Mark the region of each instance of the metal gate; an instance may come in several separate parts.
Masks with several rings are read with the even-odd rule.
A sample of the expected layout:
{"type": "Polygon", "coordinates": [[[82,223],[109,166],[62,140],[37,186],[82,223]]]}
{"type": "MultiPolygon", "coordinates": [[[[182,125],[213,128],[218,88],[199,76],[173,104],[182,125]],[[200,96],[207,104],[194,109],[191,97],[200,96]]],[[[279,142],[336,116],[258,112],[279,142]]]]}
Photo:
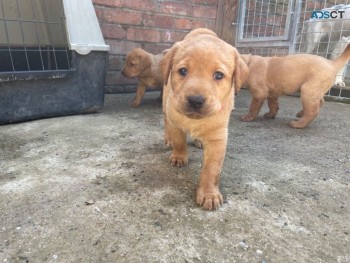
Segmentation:
{"type": "MultiPolygon", "coordinates": [[[[310,0],[239,0],[239,6],[238,23],[236,39],[236,46],[242,54],[249,53],[264,56],[282,56],[294,53],[309,53],[333,59],[339,56],[350,41],[350,0],[337,1],[337,0],[324,1],[310,0]]],[[[344,69],[340,70],[333,86],[326,96],[333,99],[340,100],[348,100],[350,97],[350,73],[345,65],[344,69]]]]}
{"type": "Polygon", "coordinates": [[[0,0],[0,68],[1,78],[9,78],[4,72],[9,74],[28,71],[49,71],[66,70],[70,69],[71,52],[68,49],[68,44],[65,31],[63,6],[61,1],[37,0],[20,1],[18,0],[0,0]]]}

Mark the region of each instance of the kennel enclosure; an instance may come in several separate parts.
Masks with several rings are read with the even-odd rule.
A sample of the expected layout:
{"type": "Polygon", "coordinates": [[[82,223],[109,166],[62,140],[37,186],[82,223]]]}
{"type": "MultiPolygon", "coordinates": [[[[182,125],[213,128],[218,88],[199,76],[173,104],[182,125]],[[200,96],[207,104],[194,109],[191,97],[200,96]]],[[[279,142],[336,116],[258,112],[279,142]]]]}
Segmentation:
{"type": "MultiPolygon", "coordinates": [[[[329,59],[333,59],[339,56],[350,41],[350,1],[348,0],[333,0],[329,1],[311,0],[240,0],[238,9],[237,26],[235,44],[241,53],[250,53],[263,56],[281,56],[298,53],[309,53],[325,57],[329,59]],[[327,10],[337,12],[341,10],[349,15],[339,16],[335,18],[329,18],[311,19],[314,11],[320,12],[327,10]]],[[[350,101],[350,73],[346,66],[343,72],[338,72],[338,77],[344,81],[334,85],[326,95],[326,98],[339,101],[350,101]]]]}
{"type": "Polygon", "coordinates": [[[91,0],[29,0],[25,1],[17,0],[0,0],[0,124],[11,123],[41,118],[93,112],[99,111],[103,107],[105,72],[109,47],[104,41],[91,0]]]}

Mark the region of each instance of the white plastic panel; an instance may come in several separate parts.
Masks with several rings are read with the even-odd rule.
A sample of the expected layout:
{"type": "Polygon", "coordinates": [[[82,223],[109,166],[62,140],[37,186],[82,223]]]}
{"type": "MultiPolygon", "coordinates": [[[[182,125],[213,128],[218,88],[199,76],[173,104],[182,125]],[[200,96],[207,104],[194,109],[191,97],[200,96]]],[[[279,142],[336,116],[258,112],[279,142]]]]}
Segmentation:
{"type": "Polygon", "coordinates": [[[64,11],[66,18],[66,24],[69,46],[71,50],[73,50],[82,55],[86,55],[92,51],[109,51],[109,46],[105,44],[103,36],[96,15],[93,5],[91,0],[63,0],[64,11]]]}

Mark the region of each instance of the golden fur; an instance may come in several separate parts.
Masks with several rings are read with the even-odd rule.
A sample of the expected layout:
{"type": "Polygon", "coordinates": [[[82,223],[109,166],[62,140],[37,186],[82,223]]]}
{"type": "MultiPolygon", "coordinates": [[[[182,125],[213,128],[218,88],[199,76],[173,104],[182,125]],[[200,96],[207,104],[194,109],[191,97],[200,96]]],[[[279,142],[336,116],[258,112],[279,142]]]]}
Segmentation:
{"type": "MultiPolygon", "coordinates": [[[[138,78],[138,85],[136,95],[131,104],[132,107],[135,108],[139,106],[143,97],[147,87],[152,87],[157,88],[162,90],[163,86],[163,80],[161,72],[160,73],[159,63],[163,55],[163,54],[154,55],[145,51],[140,48],[135,48],[127,54],[125,64],[122,70],[123,75],[128,78],[138,78]]],[[[163,97],[161,92],[160,99],[163,97]]]]}
{"type": "Polygon", "coordinates": [[[244,82],[248,72],[248,68],[240,58],[237,50],[218,38],[215,33],[207,29],[195,29],[184,40],[177,43],[165,54],[161,62],[161,66],[165,82],[163,96],[163,108],[165,128],[165,143],[172,146],[172,153],[170,157],[170,163],[175,166],[182,166],[187,164],[188,158],[186,139],[186,134],[190,134],[194,138],[199,139],[204,147],[204,159],[195,201],[208,210],[216,209],[222,204],[223,198],[218,187],[219,178],[226,151],[229,118],[234,104],[234,94],[244,82]]]}
{"type": "Polygon", "coordinates": [[[252,99],[248,114],[242,117],[241,120],[246,121],[253,121],[258,114],[264,101],[267,99],[270,111],[263,116],[266,118],[274,118],[279,110],[278,97],[282,95],[289,94],[299,91],[303,109],[297,115],[299,119],[291,122],[290,126],[294,128],[304,128],[318,116],[320,108],[324,101],[324,94],[333,86],[337,71],[350,59],[350,45],[348,45],[343,54],[337,59],[333,61],[328,60],[319,56],[307,54],[296,54],[283,57],[264,57],[252,55],[240,55],[249,67],[250,73],[246,83],[252,96],[252,99]]]}

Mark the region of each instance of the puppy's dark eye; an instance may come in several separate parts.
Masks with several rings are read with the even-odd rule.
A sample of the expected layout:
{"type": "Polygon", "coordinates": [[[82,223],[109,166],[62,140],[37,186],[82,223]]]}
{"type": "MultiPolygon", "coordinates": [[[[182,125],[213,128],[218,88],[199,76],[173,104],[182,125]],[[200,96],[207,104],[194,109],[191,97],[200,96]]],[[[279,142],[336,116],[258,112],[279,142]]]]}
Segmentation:
{"type": "Polygon", "coordinates": [[[178,73],[182,76],[186,76],[188,72],[186,68],[180,68],[178,71],[178,73]]]}
{"type": "Polygon", "coordinates": [[[221,80],[224,76],[225,75],[221,72],[218,71],[214,73],[214,79],[219,80],[221,80]]]}

